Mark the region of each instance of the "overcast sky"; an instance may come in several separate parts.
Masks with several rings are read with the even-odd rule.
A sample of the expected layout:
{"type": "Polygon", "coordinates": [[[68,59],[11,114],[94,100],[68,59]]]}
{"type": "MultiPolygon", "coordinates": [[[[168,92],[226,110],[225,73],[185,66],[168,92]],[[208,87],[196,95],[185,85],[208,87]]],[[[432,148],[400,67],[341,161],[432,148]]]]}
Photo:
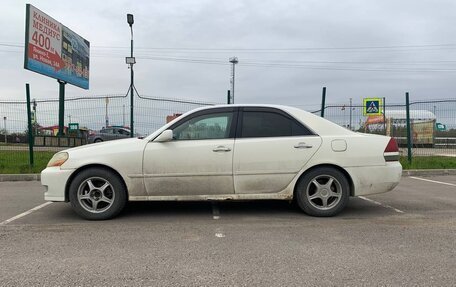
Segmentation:
{"type": "MultiPolygon", "coordinates": [[[[454,98],[456,85],[456,22],[455,17],[456,1],[345,0],[211,1],[207,0],[181,1],[164,0],[138,1],[55,1],[47,0],[30,3],[90,41],[90,89],[86,90],[70,85],[66,87],[67,97],[119,94],[127,92],[130,80],[125,58],[129,54],[130,34],[126,13],[134,13],[135,21],[133,26],[137,63],[135,67],[135,85],[141,94],[158,97],[192,99],[200,101],[226,102],[226,90],[230,87],[230,72],[229,57],[237,56],[235,103],[269,103],[298,105],[311,110],[319,106],[322,86],[327,86],[329,103],[348,103],[350,97],[359,105],[364,97],[386,97],[388,102],[404,102],[404,92],[410,91],[412,99],[431,99],[454,98]]],[[[39,99],[59,97],[57,80],[23,69],[24,45],[25,23],[25,1],[3,0],[0,35],[0,54],[2,61],[0,68],[0,100],[25,100],[25,83],[30,83],[33,97],[39,99]]]]}

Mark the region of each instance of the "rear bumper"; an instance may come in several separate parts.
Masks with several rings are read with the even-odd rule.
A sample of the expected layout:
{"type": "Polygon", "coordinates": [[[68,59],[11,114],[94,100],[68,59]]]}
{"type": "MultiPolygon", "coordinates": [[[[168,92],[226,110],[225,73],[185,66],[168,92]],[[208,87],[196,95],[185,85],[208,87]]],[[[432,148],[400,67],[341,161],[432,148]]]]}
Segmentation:
{"type": "Polygon", "coordinates": [[[354,195],[357,196],[373,194],[382,193],[390,191],[395,188],[398,184],[401,178],[402,174],[402,165],[398,162],[387,162],[385,166],[359,167],[350,167],[346,169],[352,178],[354,186],[354,195]]]}
{"type": "Polygon", "coordinates": [[[61,169],[58,167],[49,167],[41,172],[41,183],[45,188],[45,192],[44,196],[45,200],[50,201],[65,201],[65,190],[67,182],[69,178],[74,171],[74,169],[61,169]]]}

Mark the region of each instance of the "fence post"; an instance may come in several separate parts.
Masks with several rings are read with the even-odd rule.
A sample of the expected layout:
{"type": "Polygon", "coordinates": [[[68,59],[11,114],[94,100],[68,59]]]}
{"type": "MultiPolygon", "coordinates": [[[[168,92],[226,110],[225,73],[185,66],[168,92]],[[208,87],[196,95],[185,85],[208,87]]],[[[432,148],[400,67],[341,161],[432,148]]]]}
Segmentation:
{"type": "Polygon", "coordinates": [[[28,121],[27,119],[28,127],[28,131],[29,151],[29,159],[30,167],[33,167],[34,163],[33,147],[34,143],[33,133],[32,126],[31,110],[30,91],[29,85],[30,84],[26,83],[26,91],[27,111],[27,115],[28,121]]]}
{"type": "Polygon", "coordinates": [[[387,129],[386,118],[386,114],[385,107],[386,109],[385,97],[383,97],[383,122],[384,126],[385,136],[387,135],[387,129]]]}
{"type": "Polygon", "coordinates": [[[322,98],[321,113],[321,117],[325,118],[324,117],[325,104],[326,94],[326,87],[323,87],[322,92],[322,98]]]}
{"type": "Polygon", "coordinates": [[[64,136],[64,120],[65,92],[65,87],[66,83],[65,81],[57,80],[59,84],[59,127],[58,131],[59,141],[59,147],[60,145],[60,137],[64,136]]]}
{"type": "Polygon", "coordinates": [[[411,133],[410,114],[410,109],[409,94],[410,93],[406,92],[406,115],[407,135],[407,148],[408,162],[411,163],[412,161],[412,142],[411,133]]]}

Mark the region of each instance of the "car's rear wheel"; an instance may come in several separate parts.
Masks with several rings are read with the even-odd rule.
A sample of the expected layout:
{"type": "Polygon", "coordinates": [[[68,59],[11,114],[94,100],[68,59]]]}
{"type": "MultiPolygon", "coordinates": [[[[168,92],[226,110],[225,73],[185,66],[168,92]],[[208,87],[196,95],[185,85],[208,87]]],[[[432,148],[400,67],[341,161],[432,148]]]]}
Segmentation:
{"type": "Polygon", "coordinates": [[[344,174],[335,168],[327,167],[322,167],[312,170],[304,175],[298,184],[296,190],[296,200],[300,208],[309,215],[322,217],[333,216],[339,213],[344,209],[348,202],[350,194],[350,186],[348,181],[344,174]]]}
{"type": "Polygon", "coordinates": [[[98,138],[99,139],[95,139],[94,142],[96,143],[103,142],[103,140],[98,138]]]}
{"type": "Polygon", "coordinates": [[[69,189],[69,198],[72,206],[75,212],[82,217],[89,220],[103,220],[112,218],[119,214],[125,206],[127,199],[127,194],[125,186],[121,179],[110,171],[102,168],[90,168],[78,173],[71,183],[69,189]]]}

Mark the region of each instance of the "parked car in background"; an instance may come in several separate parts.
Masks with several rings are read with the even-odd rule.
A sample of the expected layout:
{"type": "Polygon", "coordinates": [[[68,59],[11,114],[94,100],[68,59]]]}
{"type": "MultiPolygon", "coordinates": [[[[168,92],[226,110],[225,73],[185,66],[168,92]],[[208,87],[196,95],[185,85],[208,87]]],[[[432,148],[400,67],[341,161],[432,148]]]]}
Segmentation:
{"type": "Polygon", "coordinates": [[[120,127],[106,127],[108,128],[104,128],[99,131],[90,131],[88,137],[88,143],[94,143],[113,140],[127,138],[131,137],[130,136],[130,131],[128,128],[120,127]]]}
{"type": "Polygon", "coordinates": [[[313,216],[333,216],[342,211],[347,204],[350,196],[368,195],[390,191],[400,182],[402,171],[397,143],[393,138],[386,136],[356,133],[315,115],[292,107],[266,105],[226,105],[196,109],[173,120],[146,138],[134,138],[73,148],[55,154],[41,174],[41,181],[45,188],[45,200],[70,202],[76,213],[87,219],[96,220],[112,218],[123,209],[127,201],[145,201],[180,200],[184,201],[205,200],[295,200],[300,208],[306,213],[313,216]]]}

